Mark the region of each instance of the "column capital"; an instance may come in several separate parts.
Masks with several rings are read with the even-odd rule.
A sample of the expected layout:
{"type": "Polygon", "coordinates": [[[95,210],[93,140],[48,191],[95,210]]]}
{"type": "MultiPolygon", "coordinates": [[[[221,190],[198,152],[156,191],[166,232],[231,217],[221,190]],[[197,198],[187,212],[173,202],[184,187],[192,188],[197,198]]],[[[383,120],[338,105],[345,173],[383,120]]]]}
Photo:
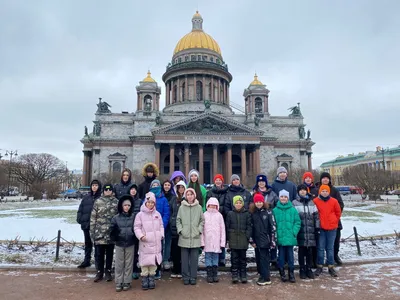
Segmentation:
{"type": "Polygon", "coordinates": [[[246,149],[246,146],[248,145],[244,144],[241,144],[241,149],[246,149]]]}
{"type": "Polygon", "coordinates": [[[185,143],[184,146],[185,150],[190,148],[190,144],[185,143]]]}
{"type": "Polygon", "coordinates": [[[176,147],[174,146],[177,144],[173,143],[169,143],[170,148],[176,147]]]}
{"type": "Polygon", "coordinates": [[[232,149],[233,144],[232,146],[232,144],[228,144],[226,145],[227,149],[232,149]]]}
{"type": "Polygon", "coordinates": [[[198,144],[199,148],[203,148],[205,144],[204,143],[200,143],[198,144]]]}
{"type": "Polygon", "coordinates": [[[212,144],[212,145],[214,149],[218,149],[219,148],[219,144],[212,144]]]}
{"type": "Polygon", "coordinates": [[[255,150],[259,150],[260,148],[260,144],[256,144],[255,146],[255,150]]]}
{"type": "Polygon", "coordinates": [[[159,149],[161,147],[161,143],[155,143],[155,148],[159,149]]]}

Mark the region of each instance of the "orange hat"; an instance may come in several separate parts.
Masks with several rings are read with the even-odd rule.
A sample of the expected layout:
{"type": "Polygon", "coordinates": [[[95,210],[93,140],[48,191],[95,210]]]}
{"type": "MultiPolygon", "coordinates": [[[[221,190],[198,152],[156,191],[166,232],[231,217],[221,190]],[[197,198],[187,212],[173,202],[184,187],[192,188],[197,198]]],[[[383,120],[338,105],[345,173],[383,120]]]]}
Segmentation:
{"type": "Polygon", "coordinates": [[[322,190],[327,190],[330,194],[330,187],[327,185],[321,185],[319,189],[319,193],[321,193],[322,190]]]}
{"type": "Polygon", "coordinates": [[[310,172],[305,172],[302,177],[304,182],[305,178],[310,177],[313,181],[314,179],[313,174],[310,172]]]}

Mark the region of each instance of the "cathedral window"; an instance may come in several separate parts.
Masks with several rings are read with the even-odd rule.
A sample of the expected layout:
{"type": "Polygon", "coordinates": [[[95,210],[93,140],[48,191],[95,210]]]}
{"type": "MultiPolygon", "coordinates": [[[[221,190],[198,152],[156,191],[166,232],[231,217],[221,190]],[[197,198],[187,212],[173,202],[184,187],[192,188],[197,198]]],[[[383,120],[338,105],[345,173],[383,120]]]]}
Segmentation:
{"type": "Polygon", "coordinates": [[[189,56],[185,56],[185,62],[189,61],[189,56]]]}
{"type": "Polygon", "coordinates": [[[178,59],[178,63],[181,63],[182,62],[182,58],[180,56],[178,59]]]}
{"type": "Polygon", "coordinates": [[[208,86],[208,100],[211,100],[212,90],[212,86],[211,81],[208,86]]]}
{"type": "Polygon", "coordinates": [[[191,61],[196,61],[196,55],[191,55],[191,61]]]}
{"type": "Polygon", "coordinates": [[[122,170],[121,163],[119,162],[115,162],[113,165],[113,173],[121,173],[121,168],[122,170]]]}
{"type": "Polygon", "coordinates": [[[219,59],[217,57],[216,62],[218,64],[220,64],[221,63],[219,59]]]}
{"type": "Polygon", "coordinates": [[[177,101],[177,85],[174,85],[173,90],[173,102],[176,103],[177,101]]]}
{"type": "Polygon", "coordinates": [[[202,83],[201,81],[197,81],[196,84],[196,100],[198,101],[202,101],[203,99],[203,88],[202,83]]]}
{"type": "Polygon", "coordinates": [[[146,95],[144,98],[144,110],[149,111],[151,111],[152,107],[152,97],[150,95],[146,95]]]}
{"type": "Polygon", "coordinates": [[[182,85],[181,92],[182,97],[181,98],[183,103],[185,100],[185,90],[186,86],[185,81],[182,85]]]}
{"type": "Polygon", "coordinates": [[[262,99],[260,97],[256,97],[258,98],[255,98],[255,113],[258,114],[262,114],[263,110],[263,106],[262,99]]]}
{"type": "Polygon", "coordinates": [[[202,56],[203,61],[207,61],[207,56],[202,56]]]}
{"type": "Polygon", "coordinates": [[[210,57],[210,61],[213,62],[214,60],[214,58],[212,57],[210,57]]]}
{"type": "Polygon", "coordinates": [[[198,61],[201,61],[202,57],[201,55],[198,55],[198,61]]]}

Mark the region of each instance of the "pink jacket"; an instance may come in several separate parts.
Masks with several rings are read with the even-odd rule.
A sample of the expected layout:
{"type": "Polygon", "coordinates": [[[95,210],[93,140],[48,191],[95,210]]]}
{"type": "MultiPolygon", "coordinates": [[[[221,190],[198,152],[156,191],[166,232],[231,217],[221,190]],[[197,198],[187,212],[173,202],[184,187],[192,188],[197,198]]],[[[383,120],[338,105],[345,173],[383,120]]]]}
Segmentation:
{"type": "Polygon", "coordinates": [[[219,202],[216,198],[212,197],[206,203],[207,210],[204,214],[204,220],[205,218],[203,233],[201,236],[201,244],[204,248],[205,253],[206,252],[221,253],[221,247],[225,247],[226,243],[225,223],[222,215],[219,211],[219,202]],[[215,205],[218,207],[215,209],[209,208],[209,205],[215,205]]]}
{"type": "Polygon", "coordinates": [[[156,263],[161,264],[162,262],[162,247],[161,243],[164,236],[163,220],[159,212],[157,212],[156,207],[150,210],[145,206],[146,200],[141,207],[140,211],[137,215],[134,222],[134,231],[136,236],[139,240],[139,266],[155,266],[156,263]],[[144,235],[146,237],[144,241],[140,240],[144,235]]]}

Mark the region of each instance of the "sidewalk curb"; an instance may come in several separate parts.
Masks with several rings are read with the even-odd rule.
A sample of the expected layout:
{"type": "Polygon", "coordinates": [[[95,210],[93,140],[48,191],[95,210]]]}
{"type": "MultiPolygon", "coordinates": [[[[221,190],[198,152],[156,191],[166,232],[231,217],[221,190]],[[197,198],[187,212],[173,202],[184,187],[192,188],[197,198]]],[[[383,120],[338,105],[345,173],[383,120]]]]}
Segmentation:
{"type": "MultiPolygon", "coordinates": [[[[92,267],[84,269],[79,269],[75,267],[49,266],[50,267],[32,266],[9,265],[7,266],[0,266],[0,271],[26,271],[49,272],[60,272],[83,273],[95,273],[96,269],[92,267]]],[[[390,257],[377,259],[372,258],[363,260],[350,260],[343,263],[342,267],[350,266],[354,266],[368,264],[372,264],[392,262],[400,262],[400,257],[390,257]]],[[[230,267],[219,267],[220,271],[225,272],[230,272],[230,267]]],[[[248,271],[252,272],[257,271],[256,266],[248,267],[248,271]]],[[[205,271],[205,266],[200,264],[199,269],[201,271],[205,271]]],[[[298,266],[295,267],[298,268],[298,266]]]]}

